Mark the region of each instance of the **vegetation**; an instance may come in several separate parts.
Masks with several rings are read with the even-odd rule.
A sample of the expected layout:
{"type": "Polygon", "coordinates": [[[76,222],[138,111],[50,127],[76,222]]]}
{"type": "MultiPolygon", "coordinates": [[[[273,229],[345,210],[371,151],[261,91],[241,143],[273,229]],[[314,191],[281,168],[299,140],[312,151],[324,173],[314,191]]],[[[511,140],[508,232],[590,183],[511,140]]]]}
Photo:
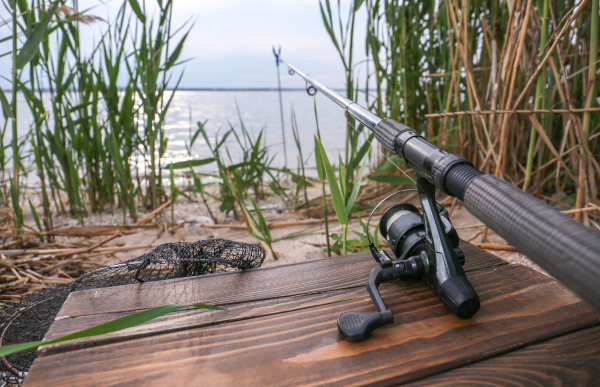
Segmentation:
{"type": "Polygon", "coordinates": [[[370,69],[369,76],[375,79],[376,90],[367,93],[370,102],[375,105],[380,115],[395,119],[422,132],[430,140],[450,151],[463,155],[483,171],[496,174],[538,196],[553,196],[559,203],[573,196],[577,208],[597,202],[600,149],[597,145],[600,116],[598,98],[600,85],[597,81],[598,1],[468,1],[367,1],[368,25],[367,48],[370,69]]]}
{"type": "Polygon", "coordinates": [[[0,347],[0,356],[6,356],[12,353],[35,349],[41,346],[90,337],[116,332],[124,329],[131,328],[160,317],[166,314],[177,311],[184,308],[192,308],[215,310],[227,311],[227,309],[211,305],[203,304],[167,304],[151,308],[136,312],[84,329],[49,340],[30,342],[4,346],[0,347]]]}
{"type": "MultiPolygon", "coordinates": [[[[372,146],[374,137],[348,115],[344,153],[337,158],[327,154],[321,142],[315,102],[316,131],[314,151],[321,196],[310,201],[307,190],[315,180],[306,176],[306,165],[313,153],[301,148],[298,124],[292,112],[291,125],[299,156],[296,170],[274,167],[264,127],[256,134],[248,130],[241,119],[211,140],[202,121],[186,145],[191,160],[165,165],[161,163],[168,145],[164,123],[179,82],[171,79],[173,69],[182,62],[179,58],[190,29],[171,27],[173,0],[159,1],[160,11],[153,21],[137,0],[125,0],[100,41],[88,54],[82,54],[79,25],[105,21],[66,5],[66,0],[54,0],[49,5],[38,0],[3,0],[3,6],[11,13],[11,34],[1,40],[13,43],[10,55],[12,66],[10,98],[0,89],[0,101],[5,120],[0,138],[0,201],[12,206],[11,235],[18,244],[25,229],[23,207],[27,200],[40,240],[51,241],[52,219],[57,214],[68,214],[84,222],[86,213],[120,209],[125,223],[137,221],[139,206],[155,211],[167,198],[162,169],[169,168],[171,203],[175,203],[179,195],[199,194],[212,219],[217,222],[206,197],[220,201],[220,211],[245,221],[252,236],[265,245],[277,260],[270,229],[259,203],[270,195],[278,196],[289,212],[317,210],[324,215],[327,251],[342,254],[366,249],[369,234],[378,248],[377,229],[372,235],[358,213],[361,230],[351,232],[357,237],[348,239],[348,226],[359,208],[370,208],[367,195],[360,197],[364,174],[378,185],[414,184],[413,175],[400,159],[372,146]],[[17,92],[22,93],[34,119],[28,134],[18,136],[17,92]],[[25,181],[32,170],[38,175],[42,210],[41,214],[25,194],[25,181]],[[191,159],[193,145],[201,135],[212,153],[203,159],[191,159]],[[191,179],[190,187],[176,187],[175,171],[184,171],[191,179]],[[330,232],[328,215],[332,206],[342,233],[330,232]],[[219,190],[209,192],[201,177],[215,177],[219,190]],[[229,138],[238,144],[241,158],[233,157],[226,143],[229,138]],[[193,168],[209,164],[214,165],[215,173],[201,173],[193,168]],[[5,144],[5,135],[10,122],[11,144],[5,144]],[[118,79],[127,79],[126,86],[119,86],[118,79]]],[[[598,1],[582,0],[444,1],[424,0],[352,0],[346,13],[339,2],[321,1],[320,10],[324,25],[345,70],[346,97],[355,101],[364,90],[368,107],[382,117],[394,119],[416,129],[436,145],[470,159],[482,171],[498,175],[529,192],[558,205],[570,200],[576,210],[598,202],[600,119],[598,69],[598,1]],[[360,9],[366,10],[367,20],[366,61],[355,63],[355,22],[360,9]],[[366,67],[362,80],[357,74],[366,67]]],[[[167,305],[126,316],[49,342],[37,342],[2,348],[2,354],[75,338],[106,333],[132,326],[184,307],[219,308],[202,305],[167,305]]],[[[577,210],[574,217],[599,229],[597,214],[577,210]]],[[[308,230],[279,238],[286,239],[309,234],[308,230]]],[[[391,187],[387,191],[376,189],[371,199],[387,193],[391,187]]],[[[171,211],[171,228],[176,223],[171,211]]]]}
{"type": "MultiPolygon", "coordinates": [[[[0,200],[12,206],[11,234],[17,241],[29,226],[24,224],[23,206],[30,206],[39,238],[51,242],[52,218],[58,214],[68,214],[83,223],[87,213],[121,210],[124,223],[136,223],[140,209],[154,210],[170,199],[198,194],[215,223],[218,219],[209,206],[210,198],[219,201],[221,211],[247,223],[255,237],[272,249],[272,239],[259,203],[270,196],[278,197],[289,212],[321,210],[326,222],[327,247],[331,251],[328,215],[333,210],[343,231],[333,237],[342,254],[350,249],[346,231],[355,211],[372,206],[359,195],[364,175],[377,186],[414,184],[414,175],[400,159],[373,145],[374,136],[348,115],[344,153],[338,157],[326,153],[317,135],[314,150],[301,148],[300,133],[314,128],[299,128],[293,111],[290,119],[298,156],[297,169],[274,166],[274,157],[266,141],[266,127],[254,133],[241,120],[210,138],[203,121],[186,144],[190,160],[166,165],[163,160],[168,143],[163,126],[179,82],[171,78],[190,30],[186,25],[174,29],[171,24],[173,1],[159,1],[159,12],[153,20],[137,0],[124,0],[115,19],[108,22],[106,32],[89,53],[80,47],[79,25],[106,21],[66,5],[66,0],[52,2],[3,0],[4,7],[11,12],[10,53],[13,65],[11,97],[0,91],[4,122],[0,150],[0,200]],[[16,94],[21,91],[34,118],[29,133],[19,136],[16,94]],[[39,178],[40,207],[36,208],[24,192],[25,182],[32,170],[39,178]],[[210,154],[192,160],[192,146],[200,138],[209,146],[210,154]],[[314,154],[319,179],[307,177],[307,164],[314,154]],[[318,181],[322,197],[309,201],[308,188],[318,181]],[[186,187],[176,187],[176,173],[185,173],[191,183],[186,187]],[[226,141],[235,142],[240,151],[234,158],[226,141]],[[202,179],[211,178],[219,189],[208,190],[202,179]],[[210,164],[214,173],[203,173],[194,168],[210,164]],[[9,123],[11,131],[10,144],[4,144],[9,123]]],[[[556,203],[571,202],[577,210],[598,201],[600,107],[598,103],[598,3],[589,0],[535,1],[401,1],[351,0],[346,10],[339,1],[321,0],[320,11],[324,26],[345,70],[346,98],[357,100],[364,91],[368,107],[381,116],[405,123],[439,146],[466,157],[484,172],[494,173],[532,193],[556,203]],[[355,41],[355,24],[360,11],[366,11],[367,31],[366,42],[355,41]],[[367,60],[356,64],[355,44],[366,48],[367,60]]],[[[598,220],[595,214],[583,210],[574,216],[588,224],[598,220]]],[[[171,228],[176,223],[171,210],[171,228]]]]}
{"type": "Polygon", "coordinates": [[[12,169],[8,168],[4,152],[0,160],[0,175],[10,175],[11,201],[15,216],[15,230],[22,230],[21,192],[28,169],[26,163],[33,161],[24,154],[32,151],[43,198],[43,221],[46,232],[52,228],[52,214],[67,212],[82,221],[86,212],[100,212],[118,205],[122,210],[125,222],[127,212],[134,222],[137,218],[135,200],[138,195],[145,206],[154,209],[164,192],[162,185],[162,166],[158,161],[164,154],[167,144],[164,128],[164,121],[174,93],[167,91],[172,69],[180,63],[179,56],[187,35],[186,31],[180,32],[181,38],[177,39],[171,27],[172,0],[162,3],[156,20],[150,20],[135,0],[125,1],[100,41],[88,56],[83,55],[79,35],[79,24],[99,23],[105,21],[67,6],[65,0],[54,1],[47,9],[43,1],[6,1],[2,4],[12,12],[12,35],[4,39],[12,39],[13,74],[11,103],[1,94],[6,122],[11,121],[12,131],[11,147],[12,169]],[[35,122],[26,136],[20,138],[17,130],[17,93],[22,91],[35,122]],[[124,72],[127,85],[118,85],[118,79],[124,72]],[[139,177],[139,170],[143,168],[145,176],[139,177]]]}

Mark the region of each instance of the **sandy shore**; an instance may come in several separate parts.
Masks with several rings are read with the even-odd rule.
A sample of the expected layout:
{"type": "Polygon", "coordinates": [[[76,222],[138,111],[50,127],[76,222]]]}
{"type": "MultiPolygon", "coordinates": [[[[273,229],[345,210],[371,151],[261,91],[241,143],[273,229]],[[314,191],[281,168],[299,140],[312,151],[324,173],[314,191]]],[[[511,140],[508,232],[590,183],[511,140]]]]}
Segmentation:
{"type": "MultiPolygon", "coordinates": [[[[95,258],[106,264],[111,264],[134,258],[163,243],[180,241],[191,242],[205,239],[222,238],[249,243],[257,243],[256,239],[249,235],[244,230],[224,228],[207,228],[214,223],[199,197],[192,197],[196,202],[190,202],[187,198],[180,196],[171,213],[170,207],[163,212],[161,221],[170,226],[173,217],[175,225],[185,222],[183,226],[172,232],[153,229],[138,233],[123,236],[110,242],[105,246],[132,247],[139,247],[134,250],[122,251],[109,256],[95,258]]],[[[288,264],[327,257],[326,248],[322,247],[326,243],[324,223],[310,226],[297,226],[271,229],[274,241],[273,246],[279,260],[275,260],[269,251],[262,267],[288,264]],[[291,239],[284,239],[295,232],[305,234],[291,239]]],[[[462,239],[471,242],[482,242],[485,227],[459,203],[451,214],[451,221],[462,239]]],[[[282,203],[277,198],[270,198],[259,203],[267,221],[290,222],[307,219],[297,214],[287,213],[282,203]]],[[[123,224],[123,217],[121,213],[86,216],[84,220],[86,226],[95,225],[116,225],[123,224]]],[[[498,251],[489,251],[511,263],[526,265],[538,271],[543,272],[538,266],[521,254],[498,251]]],[[[219,224],[241,224],[232,217],[218,211],[219,202],[212,200],[208,203],[219,224]]],[[[77,220],[64,216],[55,217],[54,228],[76,227],[80,225],[77,220]]],[[[490,229],[484,242],[500,244],[507,243],[490,229]]],[[[352,231],[362,232],[362,228],[357,220],[353,220],[349,227],[348,238],[356,238],[352,231]]],[[[333,214],[329,213],[330,233],[342,231],[333,214]]],[[[317,197],[320,193],[320,189],[314,188],[309,191],[309,197],[317,197]]],[[[372,233],[380,217],[374,217],[371,224],[372,233]]],[[[66,242],[75,238],[59,237],[66,242]]],[[[94,237],[95,242],[106,237],[94,237]]],[[[418,204],[418,199],[412,199],[413,204],[418,204]]]]}

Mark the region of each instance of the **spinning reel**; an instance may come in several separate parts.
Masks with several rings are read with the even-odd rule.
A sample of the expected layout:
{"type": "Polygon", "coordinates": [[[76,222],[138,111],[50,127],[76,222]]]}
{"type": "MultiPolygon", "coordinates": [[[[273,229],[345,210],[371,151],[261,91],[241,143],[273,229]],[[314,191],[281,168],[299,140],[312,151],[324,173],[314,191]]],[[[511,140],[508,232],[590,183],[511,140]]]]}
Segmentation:
{"type": "MultiPolygon", "coordinates": [[[[367,282],[367,290],[378,311],[377,313],[361,312],[345,312],[338,317],[338,327],[341,337],[348,341],[361,341],[377,328],[394,323],[392,312],[388,310],[378,290],[380,284],[398,279],[423,278],[438,294],[442,302],[457,316],[465,319],[474,316],[480,307],[479,297],[467,279],[463,267],[465,260],[464,252],[458,247],[459,237],[450,221],[448,212],[435,201],[435,186],[426,179],[419,176],[417,183],[418,192],[424,214],[420,214],[416,207],[408,203],[397,204],[390,207],[382,216],[379,224],[381,234],[387,241],[390,248],[397,259],[393,261],[384,250],[377,251],[369,236],[369,247],[374,259],[381,265],[370,272],[367,282]]],[[[416,190],[410,189],[396,192],[382,200],[372,212],[367,223],[368,228],[373,213],[385,200],[398,193],[416,190]]]]}

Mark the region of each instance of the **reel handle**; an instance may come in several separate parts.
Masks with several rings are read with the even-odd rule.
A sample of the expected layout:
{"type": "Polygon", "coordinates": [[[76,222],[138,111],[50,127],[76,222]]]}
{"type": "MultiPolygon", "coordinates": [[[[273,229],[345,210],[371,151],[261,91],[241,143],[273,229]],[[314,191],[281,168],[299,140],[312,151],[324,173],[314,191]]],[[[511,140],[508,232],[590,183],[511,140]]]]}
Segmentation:
{"type": "Polygon", "coordinates": [[[355,311],[351,312],[346,312],[340,315],[337,322],[339,332],[341,337],[346,340],[352,342],[364,340],[376,329],[382,326],[392,324],[394,321],[392,312],[388,310],[384,302],[378,289],[379,285],[383,283],[399,279],[418,278],[422,277],[424,273],[424,266],[420,257],[412,257],[402,261],[397,261],[385,260],[385,268],[383,265],[375,268],[370,272],[367,283],[367,290],[378,311],[377,313],[359,312],[355,311]]]}

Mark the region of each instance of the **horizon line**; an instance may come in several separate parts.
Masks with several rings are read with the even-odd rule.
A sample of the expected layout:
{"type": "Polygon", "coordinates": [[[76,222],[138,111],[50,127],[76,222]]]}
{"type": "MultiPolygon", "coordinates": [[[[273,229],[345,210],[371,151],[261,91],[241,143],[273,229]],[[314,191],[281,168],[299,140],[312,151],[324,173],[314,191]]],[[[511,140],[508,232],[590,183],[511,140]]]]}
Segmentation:
{"type": "MultiPolygon", "coordinates": [[[[177,88],[176,91],[278,91],[278,88],[256,87],[249,87],[245,88],[233,87],[232,88],[222,87],[206,88],[208,87],[187,87],[185,88],[177,88]]],[[[306,88],[281,88],[281,91],[306,91],[306,88]]],[[[331,88],[332,90],[337,91],[341,91],[345,92],[347,90],[344,88],[331,88]]],[[[13,89],[4,89],[5,93],[11,93],[13,89]]],[[[166,88],[165,91],[171,91],[176,90],[173,88],[166,88]]],[[[49,89],[42,89],[41,91],[45,92],[49,92],[49,89]]],[[[118,88],[119,91],[123,91],[126,89],[118,88]]],[[[363,89],[359,89],[359,91],[366,91],[363,89]]],[[[75,90],[69,90],[72,91],[77,91],[75,90]]]]}

